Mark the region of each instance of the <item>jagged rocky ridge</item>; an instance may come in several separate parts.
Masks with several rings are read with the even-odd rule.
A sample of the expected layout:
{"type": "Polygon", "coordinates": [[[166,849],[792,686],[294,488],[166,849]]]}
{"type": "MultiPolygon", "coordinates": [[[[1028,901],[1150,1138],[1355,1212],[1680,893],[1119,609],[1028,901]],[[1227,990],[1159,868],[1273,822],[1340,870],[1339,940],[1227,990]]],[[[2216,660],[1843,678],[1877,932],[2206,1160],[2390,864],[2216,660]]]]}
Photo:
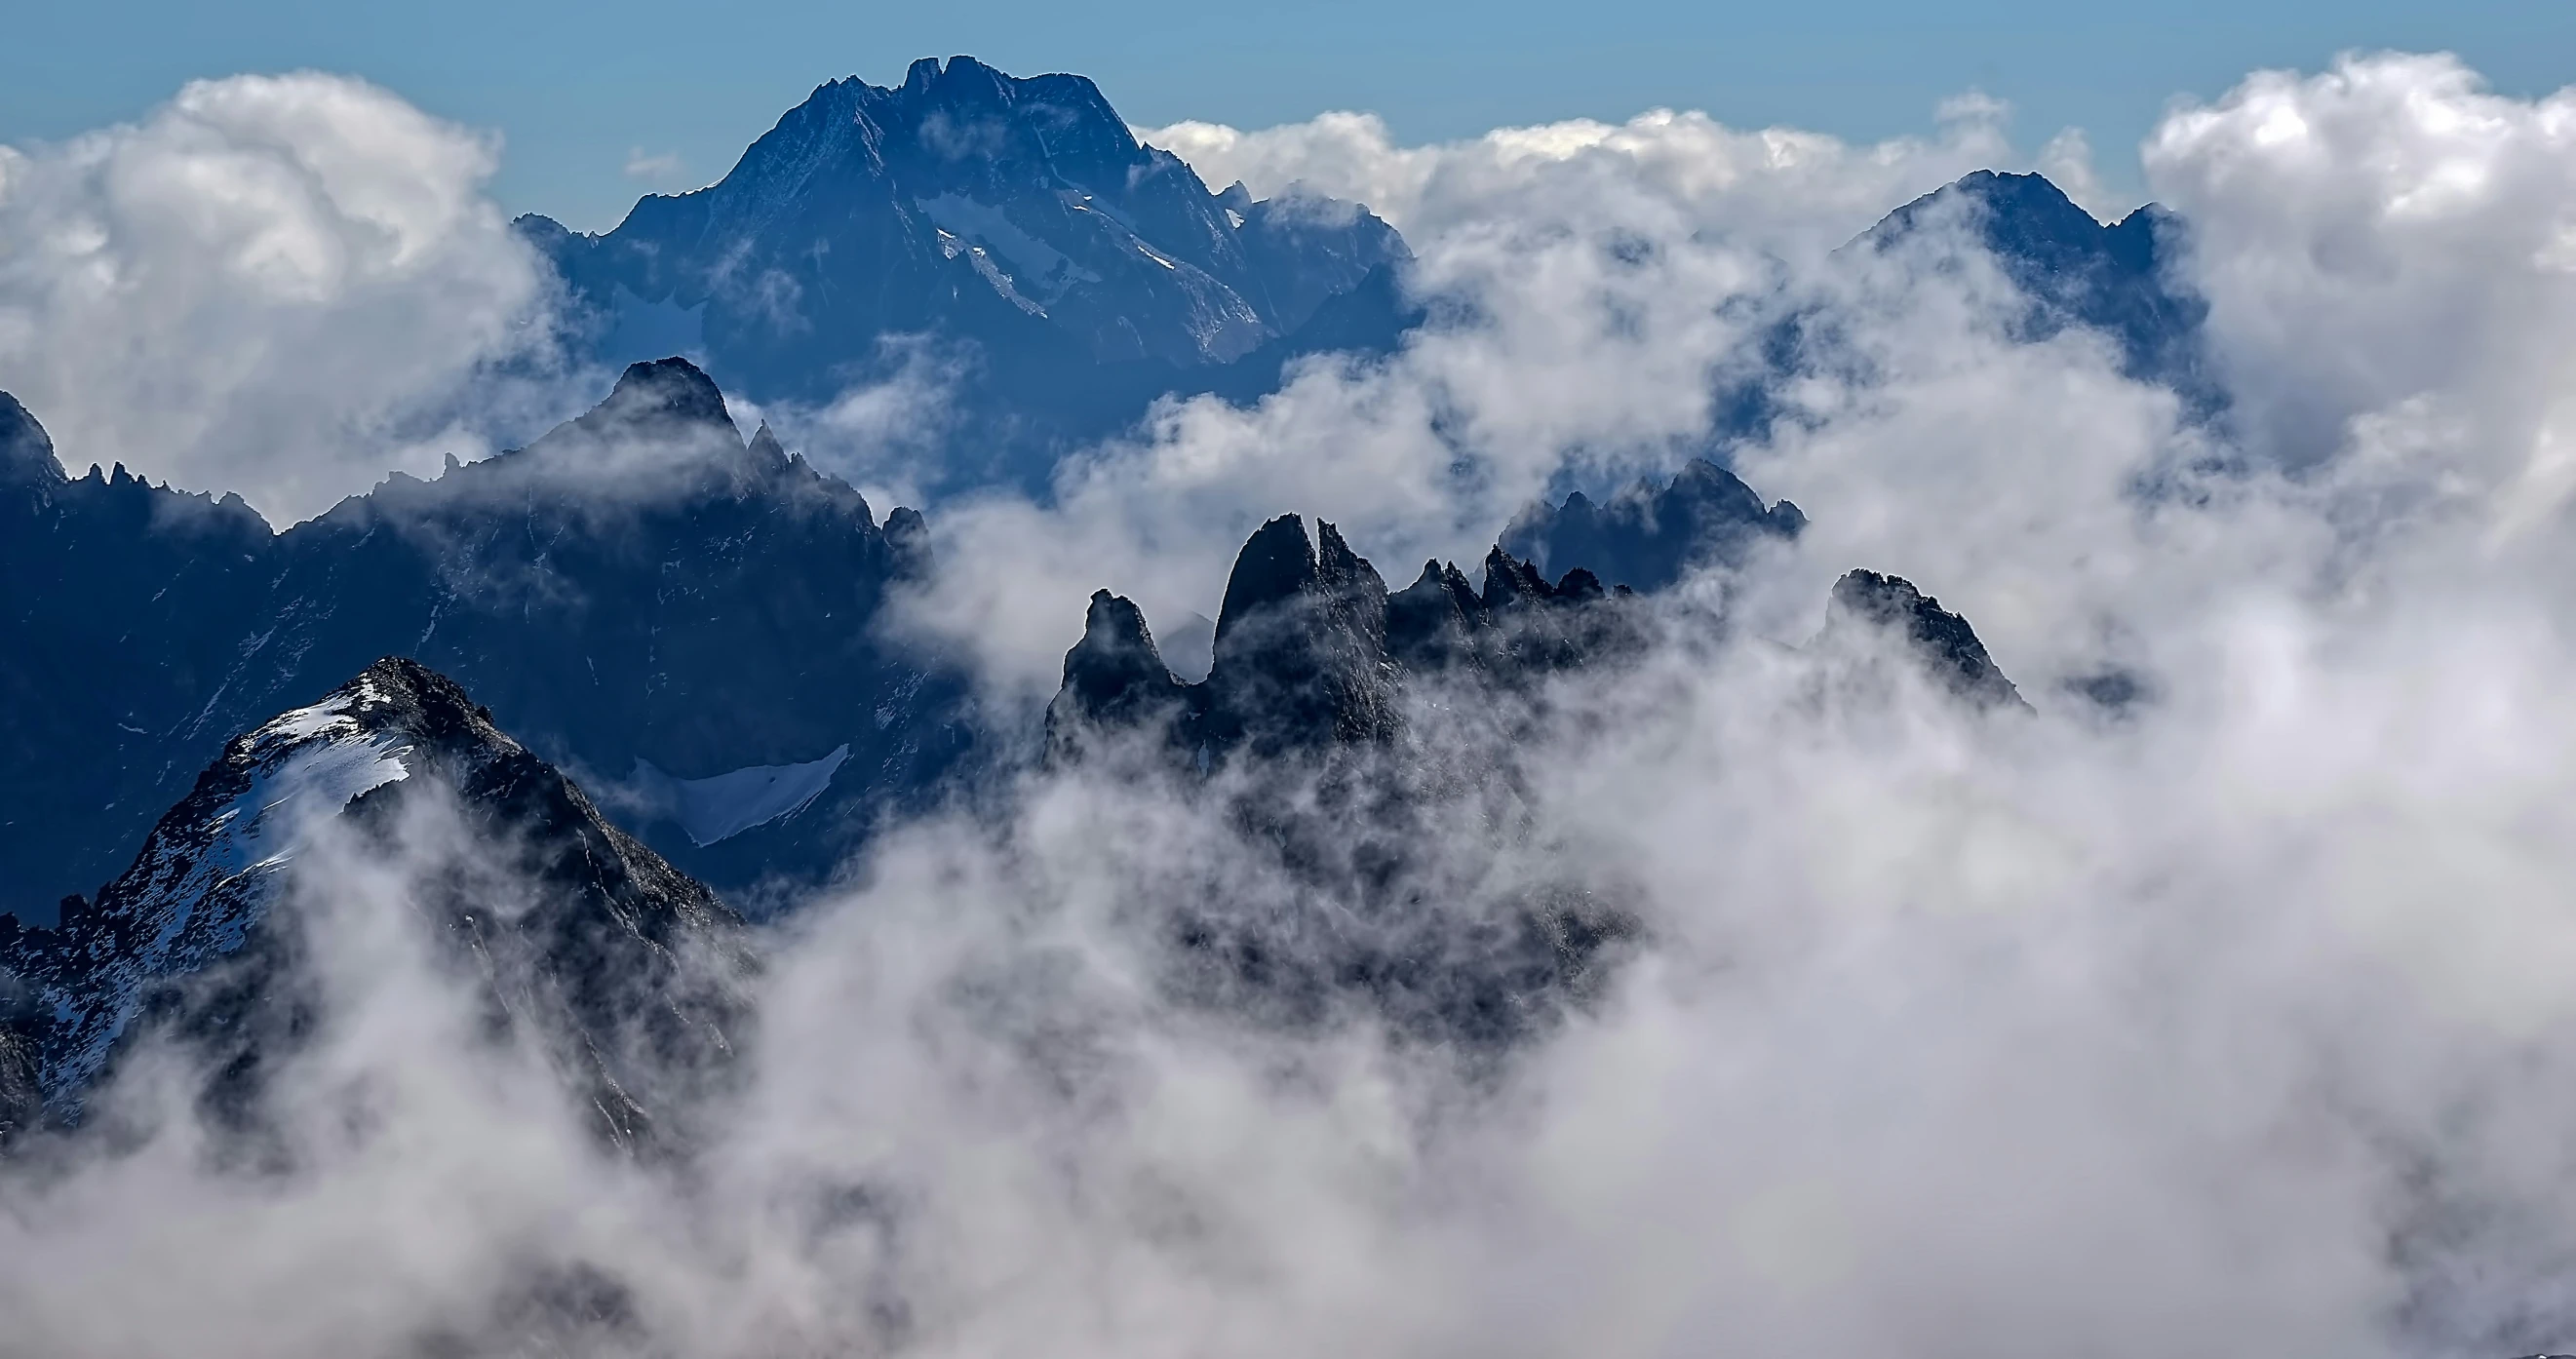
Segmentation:
{"type": "MultiPolygon", "coordinates": [[[[1101,733],[1158,732],[1202,774],[1241,751],[1260,758],[1392,742],[1403,730],[1403,692],[1409,680],[1440,675],[1526,696],[1532,682],[1548,675],[1632,658],[1647,642],[1628,584],[1605,589],[1594,571],[1577,565],[1555,580],[1499,545],[1487,555],[1478,587],[1453,563],[1427,561],[1414,584],[1391,594],[1371,563],[1353,553],[1334,525],[1320,521],[1311,539],[1298,515],[1269,520],[1247,540],[1229,577],[1216,633],[1214,665],[1204,681],[1185,684],[1168,667],[1138,606],[1104,589],[1091,596],[1083,637],[1066,655],[1061,686],[1047,713],[1047,746],[1052,759],[1077,759],[1101,733]]],[[[1832,589],[1821,646],[1867,645],[1888,634],[1943,687],[1981,706],[2027,706],[1967,623],[1902,578],[1856,568],[1832,589]]],[[[1703,462],[1667,493],[1687,505],[1712,483],[1741,490],[1754,515],[1714,519],[1720,546],[1736,531],[1790,534],[1804,521],[1786,501],[1770,509],[1732,476],[1703,462]]],[[[1606,537],[1614,561],[1713,561],[1633,518],[1609,520],[1631,531],[1606,537]]]]}
{"type": "Polygon", "coordinates": [[[971,743],[962,678],[881,642],[872,624],[888,590],[924,563],[920,516],[898,509],[880,524],[857,491],[784,452],[764,428],[745,442],[711,381],[691,364],[675,360],[632,366],[601,407],[519,450],[422,481],[402,475],[278,535],[244,504],[154,487],[124,472],[69,479],[34,420],[0,396],[0,656],[0,886],[0,909],[43,924],[58,898],[109,878],[227,737],[338,682],[383,654],[409,654],[463,681],[536,751],[580,775],[658,850],[732,891],[778,874],[811,881],[845,857],[879,804],[925,795],[971,743]]]}
{"type": "Polygon", "coordinates": [[[0,977],[17,998],[0,1055],[19,1058],[15,1072],[0,1066],[0,1123],[71,1122],[111,1064],[148,1032],[187,1046],[210,1079],[202,1098],[215,1113],[236,1116],[254,1106],[261,1083],[326,1005],[307,971],[312,893],[358,898],[355,909],[411,909],[460,972],[480,978],[491,1033],[537,1042],[597,1116],[600,1132],[624,1146],[647,1142],[725,1075],[750,1014],[745,985],[755,965],[744,923],[708,890],[610,823],[578,786],[508,736],[452,681],[411,660],[382,659],[316,704],[291,710],[234,739],[154,828],[129,867],[90,899],[75,898],[53,929],[25,931],[0,918],[0,977]],[[344,876],[353,858],[400,875],[402,904],[372,900],[350,883],[308,879],[308,863],[335,855],[344,876]]]}
{"type": "Polygon", "coordinates": [[[1216,1010],[1290,1025],[1317,1024],[1359,1006],[1405,1038],[1474,1053],[1500,1050],[1583,998],[1634,921],[1606,892],[1544,870],[1498,888],[1472,845],[1527,818],[1511,770],[1490,760],[1492,741],[1457,741],[1421,708],[1429,686],[1491,699],[1472,720],[1531,721],[1539,680],[1568,668],[1609,663],[1639,643],[1615,597],[1580,570],[1553,584],[1497,549],[1477,590],[1454,565],[1428,563],[1416,584],[1394,593],[1332,526],[1285,515],[1266,524],[1245,544],[1227,584],[1208,678],[1186,685],[1169,673],[1143,616],[1130,600],[1099,591],[1047,718],[1048,759],[1061,771],[1199,785],[1184,800],[1212,799],[1243,875],[1228,888],[1166,903],[1159,924],[1173,948],[1178,992],[1216,1010]]]}
{"type": "Polygon", "coordinates": [[[1415,583],[1392,594],[1372,565],[1352,552],[1333,524],[1319,522],[1311,540],[1300,517],[1290,513],[1266,523],[1247,541],[1228,580],[1215,633],[1213,665],[1205,681],[1186,685],[1172,675],[1134,603],[1103,590],[1092,596],[1083,639],[1067,655],[1062,689],[1048,712],[1049,748],[1062,755],[1099,727],[1165,726],[1173,743],[1203,769],[1242,750],[1264,758],[1347,745],[1386,743],[1401,731],[1401,693],[1408,677],[1458,669],[1509,687],[1549,672],[1608,660],[1639,643],[1614,604],[1631,592],[1608,593],[1590,572],[1577,568],[1555,582],[1498,548],[1487,555],[1479,589],[1453,563],[1427,562],[1415,583]]]}
{"type": "MultiPolygon", "coordinates": [[[[1185,961],[1180,984],[1214,1007],[1308,1023],[1359,1000],[1403,1035],[1473,1049],[1508,1044],[1584,997],[1635,927],[1615,884],[1561,880],[1544,872],[1499,892],[1482,868],[1528,832],[1527,779],[1516,749],[1552,712],[1551,679],[1591,670],[1610,683],[1651,644],[1647,598],[1577,566],[1555,580],[1497,546],[1476,586],[1455,565],[1428,561],[1414,584],[1394,593],[1328,522],[1308,531],[1293,513],[1265,523],[1244,545],[1226,587],[1210,674],[1195,684],[1172,675],[1138,606],[1106,590],[1096,592],[1047,716],[1047,757],[1058,769],[1197,785],[1189,797],[1217,799],[1241,854],[1260,860],[1267,899],[1247,903],[1220,891],[1168,905],[1166,927],[1185,961]]],[[[1855,570],[1834,587],[1820,657],[1906,655],[1932,682],[1978,707],[2024,706],[1965,621],[1899,578],[1855,570]]]]}
{"type": "Polygon", "coordinates": [[[1171,153],[1141,144],[1089,79],[1060,73],[1018,79],[964,56],[919,61],[890,89],[853,78],[826,83],[753,144],[721,182],[693,193],[645,196],[614,231],[590,237],[532,215],[518,224],[570,284],[589,347],[613,362],[677,351],[700,355],[729,387],[763,400],[825,401],[851,382],[889,376],[928,345],[959,382],[947,472],[1017,477],[1039,488],[1060,449],[1133,420],[1161,393],[1219,391],[1248,396],[1275,388],[1285,358],[1319,349],[1385,347],[1409,320],[1392,275],[1409,255],[1398,233],[1360,206],[1298,191],[1256,202],[1240,184],[1215,193],[1171,153]]]}

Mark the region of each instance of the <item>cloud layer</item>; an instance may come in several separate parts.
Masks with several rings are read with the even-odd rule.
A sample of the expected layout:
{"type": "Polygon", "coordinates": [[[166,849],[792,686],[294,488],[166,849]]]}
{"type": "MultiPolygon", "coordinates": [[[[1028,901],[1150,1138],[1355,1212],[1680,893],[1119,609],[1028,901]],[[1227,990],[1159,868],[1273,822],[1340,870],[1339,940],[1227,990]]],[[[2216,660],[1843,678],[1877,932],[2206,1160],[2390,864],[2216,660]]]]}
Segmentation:
{"type": "MultiPolygon", "coordinates": [[[[1472,693],[1417,689],[1421,728],[1515,777],[1429,812],[1407,880],[1461,918],[1513,887],[1575,880],[1637,914],[1640,941],[1591,999],[1504,1061],[1391,1035],[1362,998],[1324,1024],[1282,1028],[1192,1003],[1165,920],[1183,907],[1374,928],[1202,785],[1079,771],[1031,772],[985,809],[896,827],[854,878],[779,934],[741,1106],[679,1167],[606,1156],[531,1062],[492,1057],[464,1030],[470,990],[405,923],[414,880],[477,848],[424,836],[400,862],[309,858],[302,912],[332,1004],[279,1109],[294,1156],[258,1174],[212,1167],[184,1098],[136,1077],[132,1142],[1,1184],[0,1313],[45,1354],[385,1352],[440,1335],[463,1352],[1317,1354],[1891,1351],[1930,1355],[2231,1353],[2508,1356],[2576,1341],[2576,1164],[2566,1140],[2576,1093],[2576,703],[2560,449],[2567,100],[2502,101],[2444,58],[2365,57],[2312,76],[2270,72],[2168,120],[2145,150],[2156,192],[2186,215],[2229,411],[2197,422],[2173,393],[2129,379],[2101,336],[2016,339],[2013,288],[1951,220],[1887,254],[1832,256],[1849,232],[1994,148],[1971,116],[1925,144],[1863,150],[1676,116],[1406,150],[1351,118],[1262,133],[1163,129],[1211,177],[1370,196],[1411,231],[1439,322],[1385,362],[1316,361],[1254,408],[1187,402],[1067,467],[1052,505],[997,499],[938,507],[942,574],[910,624],[977,662],[999,713],[1042,697],[1096,585],[1208,614],[1245,529],[1286,509],[1331,519],[1399,582],[1422,554],[1477,555],[1507,514],[1559,477],[1617,477],[1720,444],[1751,483],[1810,514],[1797,545],[1658,604],[1665,640],[1636,670],[1569,677],[1532,730],[1480,730],[1472,693]],[[1900,571],[1972,619],[2039,713],[1980,716],[1890,668],[1810,650],[1827,583],[1853,565],[1900,571]],[[1715,396],[1784,319],[1837,339],[1783,383],[1774,420],[1728,429],[1715,396]],[[2116,671],[2144,697],[2106,708],[2062,685],[2116,671]]],[[[1318,796],[1311,814],[1358,836],[1374,823],[1318,796]]]]}

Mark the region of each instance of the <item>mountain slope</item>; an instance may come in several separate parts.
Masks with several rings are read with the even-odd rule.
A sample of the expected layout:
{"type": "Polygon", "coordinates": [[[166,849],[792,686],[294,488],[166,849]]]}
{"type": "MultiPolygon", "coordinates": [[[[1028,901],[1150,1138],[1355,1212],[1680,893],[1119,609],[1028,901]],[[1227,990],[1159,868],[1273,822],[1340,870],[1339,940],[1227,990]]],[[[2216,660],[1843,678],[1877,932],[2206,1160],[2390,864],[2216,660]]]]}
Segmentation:
{"type": "Polygon", "coordinates": [[[858,492],[784,453],[765,432],[743,441],[711,381],[675,360],[631,368],[603,406],[529,446],[424,482],[400,476],[274,538],[248,509],[115,478],[64,481],[50,456],[0,493],[0,652],[31,659],[0,668],[24,694],[0,715],[0,908],[41,924],[59,896],[105,881],[225,739],[387,654],[410,654],[459,677],[544,756],[578,772],[658,848],[732,889],[773,874],[819,876],[843,857],[878,800],[920,795],[966,750],[962,680],[882,644],[873,627],[885,595],[919,565],[920,516],[899,510],[880,525],[858,492]],[[812,795],[764,807],[726,796],[747,772],[832,762],[812,795]],[[701,814],[711,798],[732,834],[715,843],[701,814]]]}
{"type": "Polygon", "coordinates": [[[71,1118],[116,1056],[147,1028],[194,1048],[213,1078],[207,1095],[239,1107],[311,1023],[316,1004],[298,954],[307,946],[287,912],[305,887],[304,868],[325,837],[339,835],[371,862],[400,866],[411,906],[485,985],[495,1020],[551,1047],[613,1138],[629,1142],[648,1134],[656,1096],[671,1100],[725,1063],[748,1012],[735,980],[752,964],[740,920],[708,891],[609,823],[577,786],[498,730],[457,684],[414,662],[387,658],[313,705],[291,710],[234,739],[151,831],[130,867],[49,930],[0,934],[0,969],[34,1000],[12,1027],[32,1058],[33,1083],[56,1118],[71,1118]],[[459,823],[423,840],[404,819],[451,800],[459,823]]]}

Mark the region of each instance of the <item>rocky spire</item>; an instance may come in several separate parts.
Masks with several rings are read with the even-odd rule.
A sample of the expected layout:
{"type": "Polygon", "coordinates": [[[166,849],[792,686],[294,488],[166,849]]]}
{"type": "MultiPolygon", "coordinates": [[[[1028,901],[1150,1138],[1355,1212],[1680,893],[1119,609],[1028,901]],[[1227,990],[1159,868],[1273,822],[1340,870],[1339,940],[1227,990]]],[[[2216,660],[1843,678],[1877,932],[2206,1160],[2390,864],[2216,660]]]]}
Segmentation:
{"type": "Polygon", "coordinates": [[[1061,688],[1046,714],[1049,756],[1059,758],[1074,752],[1088,727],[1105,723],[1132,727],[1174,714],[1183,689],[1161,657],[1140,608],[1125,598],[1100,589],[1090,598],[1084,635],[1066,655],[1061,688]]]}
{"type": "Polygon", "coordinates": [[[1342,740],[1383,738],[1394,730],[1394,670],[1386,650],[1387,596],[1383,581],[1368,563],[1351,552],[1333,524],[1318,523],[1318,541],[1309,543],[1301,519],[1291,513],[1268,522],[1249,539],[1229,580],[1217,628],[1205,734],[1222,746],[1246,739],[1263,752],[1342,740]]]}

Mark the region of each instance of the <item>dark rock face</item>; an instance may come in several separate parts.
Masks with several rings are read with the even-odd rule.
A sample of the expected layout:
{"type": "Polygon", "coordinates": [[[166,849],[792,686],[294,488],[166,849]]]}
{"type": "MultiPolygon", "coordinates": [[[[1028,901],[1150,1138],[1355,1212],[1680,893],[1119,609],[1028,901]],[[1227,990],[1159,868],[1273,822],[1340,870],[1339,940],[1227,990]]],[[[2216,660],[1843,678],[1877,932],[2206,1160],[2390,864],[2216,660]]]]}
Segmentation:
{"type": "Polygon", "coordinates": [[[233,740],[149,834],[132,864],[89,901],[74,899],[55,928],[0,936],[0,973],[32,998],[14,1027],[34,1087],[55,1119],[76,1118],[85,1094],[142,1032],[158,1032],[190,1048],[211,1076],[203,1098],[214,1113],[238,1117],[255,1103],[263,1078],[318,1018],[296,904],[317,836],[341,832],[372,863],[402,865],[412,906],[464,973],[482,979],[491,1029],[542,1043],[599,1115],[602,1133],[629,1146],[653,1138],[657,1120],[721,1080],[749,1011],[741,986],[753,964],[742,922],[707,890],[608,822],[578,786],[497,729],[458,685],[413,661],[383,659],[315,705],[290,711],[233,740]],[[462,821],[421,842],[405,818],[432,798],[451,799],[462,821]]]}
{"type": "Polygon", "coordinates": [[[1326,316],[1329,306],[1409,257],[1394,230],[1356,205],[1296,193],[1257,203],[1239,186],[1213,194],[1177,156],[1138,143],[1092,82],[1072,74],[1015,78],[966,57],[915,62],[902,85],[883,89],[852,78],[825,85],[753,144],[721,183],[683,196],[646,196],[615,231],[592,238],[542,218],[522,219],[521,231],[556,263],[589,318],[590,340],[612,362],[678,349],[699,354],[729,385],[765,399],[815,400],[901,366],[905,345],[926,341],[966,368],[955,447],[1001,458],[991,471],[1039,482],[1058,440],[1096,435],[1134,418],[1156,394],[1277,383],[1280,345],[1320,318],[1326,342],[1386,344],[1400,325],[1388,288],[1326,316]],[[1249,377],[1226,370],[1250,358],[1249,377]]]}
{"type": "Polygon", "coordinates": [[[1197,714],[1200,740],[1220,750],[1244,744],[1263,756],[1324,741],[1353,742],[1381,740],[1393,733],[1395,672],[1386,651],[1387,587],[1369,563],[1353,554],[1332,524],[1319,522],[1313,544],[1296,515],[1271,520],[1248,541],[1228,582],[1216,629],[1207,703],[1197,714]]]}
{"type": "Polygon", "coordinates": [[[170,729],[189,723],[224,689],[246,639],[258,635],[274,545],[269,525],[238,499],[184,494],[131,477],[122,466],[74,480],[65,476],[42,430],[14,400],[0,395],[0,908],[39,922],[51,919],[57,898],[107,879],[213,750],[213,740],[172,750],[170,729]]]}
{"type": "Polygon", "coordinates": [[[1540,570],[1561,573],[1581,567],[1603,581],[1649,593],[1669,587],[1692,569],[1712,564],[1740,566],[1760,542],[1793,539],[1806,526],[1803,514],[1787,500],[1766,507],[1760,496],[1732,473],[1704,459],[1693,459],[1664,487],[1642,479],[1599,504],[1577,491],[1560,506],[1531,505],[1505,530],[1499,546],[1540,570]]]}
{"type": "Polygon", "coordinates": [[[1142,776],[1176,778],[1221,804],[1238,859],[1256,881],[1170,905],[1165,928],[1176,958],[1171,984],[1185,998],[1228,1013],[1286,1025],[1317,1024],[1357,1007],[1408,1037],[1477,1053],[1505,1047],[1582,998],[1634,922],[1583,883],[1546,882],[1496,898],[1466,826],[1511,825],[1517,790],[1506,756],[1514,726],[1536,720],[1535,680],[1569,667],[1613,662],[1637,644],[1626,601],[1580,570],[1554,584],[1498,549],[1488,557],[1481,593],[1452,565],[1429,563],[1417,584],[1394,595],[1333,527],[1285,515],[1262,526],[1245,545],[1227,585],[1208,679],[1183,685],[1170,674],[1132,602],[1100,591],[1048,717],[1050,757],[1063,769],[1102,755],[1106,736],[1143,737],[1115,750],[1150,757],[1142,776]],[[1450,701],[1417,711],[1427,689],[1450,701]]]}
{"type": "Polygon", "coordinates": [[[1178,712],[1184,688],[1168,669],[1140,610],[1133,602],[1101,589],[1089,601],[1084,636],[1066,656],[1062,687],[1047,714],[1047,750],[1052,760],[1077,758],[1085,731],[1097,724],[1126,729],[1168,720],[1178,712]]]}
{"type": "Polygon", "coordinates": [[[1829,639],[1846,630],[1878,630],[1896,633],[1922,658],[1928,671],[1946,687],[1981,706],[2029,709],[2013,684],[2007,679],[1964,618],[1941,609],[1937,599],[1924,595],[1906,579],[1855,569],[1838,580],[1830,597],[1826,635],[1829,639]]]}
{"type": "MultiPolygon", "coordinates": [[[[0,1024],[0,1149],[39,1125],[44,1109],[43,1092],[37,1080],[38,1054],[32,1032],[35,1027],[32,1016],[22,1016],[0,1024]]],[[[0,943],[0,951],[8,947],[7,943],[0,943]]]]}
{"type": "Polygon", "coordinates": [[[1064,683],[1049,712],[1050,747],[1061,752],[1088,727],[1126,728],[1167,722],[1172,742],[1203,767],[1241,751],[1258,760],[1330,750],[1388,746],[1403,735],[1402,696],[1407,680],[1453,670],[1477,685],[1521,686],[1546,673],[1616,657],[1637,641],[1613,598],[1590,573],[1577,569],[1555,584],[1498,548],[1487,557],[1483,590],[1471,589],[1455,564],[1427,563],[1417,583],[1392,595],[1372,565],[1352,552],[1334,525],[1319,522],[1311,540],[1300,517],[1291,513],[1264,524],[1247,542],[1228,581],[1215,636],[1213,667],[1204,682],[1184,685],[1168,669],[1133,602],[1103,591],[1094,594],[1083,639],[1067,654],[1064,683]]]}
{"type": "Polygon", "coordinates": [[[603,406],[521,450],[421,481],[401,476],[277,536],[246,507],[148,486],[122,474],[67,482],[48,458],[0,493],[0,716],[0,907],[42,924],[61,895],[105,881],[230,732],[300,701],[385,654],[409,654],[458,677],[545,757],[576,771],[663,852],[730,890],[824,873],[852,847],[878,803],[922,794],[967,751],[962,680],[885,649],[871,626],[888,591],[928,561],[920,516],[900,510],[881,529],[858,492],[785,453],[765,430],[744,442],[704,373],[677,359],[632,367],[603,406]]]}

